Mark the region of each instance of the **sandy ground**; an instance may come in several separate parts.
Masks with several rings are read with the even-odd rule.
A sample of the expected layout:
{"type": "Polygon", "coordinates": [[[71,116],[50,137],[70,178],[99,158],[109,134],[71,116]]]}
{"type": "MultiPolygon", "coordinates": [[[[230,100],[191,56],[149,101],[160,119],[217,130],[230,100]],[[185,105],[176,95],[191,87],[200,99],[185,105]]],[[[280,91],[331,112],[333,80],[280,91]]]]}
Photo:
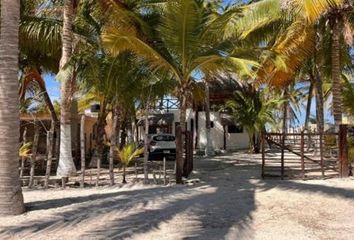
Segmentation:
{"type": "Polygon", "coordinates": [[[145,186],[137,184],[129,184],[123,187],[106,187],[81,189],[73,188],[64,190],[23,190],[28,212],[21,216],[0,218],[0,239],[174,239],[259,239],[263,240],[286,239],[327,239],[354,239],[354,179],[341,180],[337,179],[301,181],[261,180],[259,158],[238,154],[227,156],[196,160],[193,178],[199,178],[201,182],[193,186],[145,186]]]}

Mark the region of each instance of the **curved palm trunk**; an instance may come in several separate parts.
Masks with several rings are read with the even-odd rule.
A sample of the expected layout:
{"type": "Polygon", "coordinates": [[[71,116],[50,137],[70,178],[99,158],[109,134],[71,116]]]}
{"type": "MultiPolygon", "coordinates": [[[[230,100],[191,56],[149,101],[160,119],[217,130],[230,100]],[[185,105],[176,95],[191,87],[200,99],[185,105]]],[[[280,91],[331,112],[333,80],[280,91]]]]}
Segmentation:
{"type": "Polygon", "coordinates": [[[1,11],[0,44],[0,132],[1,130],[0,139],[1,144],[0,148],[0,215],[13,215],[22,213],[24,209],[23,197],[19,178],[18,163],[19,153],[16,146],[19,146],[19,117],[18,82],[18,36],[19,28],[20,0],[1,0],[1,11]],[[14,146],[16,150],[14,152],[14,146]]]}
{"type": "Polygon", "coordinates": [[[21,99],[25,96],[25,92],[28,84],[33,80],[37,82],[41,92],[41,96],[43,97],[43,101],[44,101],[47,107],[53,121],[58,125],[59,121],[52,102],[45,86],[45,82],[41,75],[36,67],[30,67],[26,72],[25,80],[24,81],[21,87],[20,91],[20,95],[21,99]]]}
{"type": "Polygon", "coordinates": [[[342,94],[341,75],[340,52],[340,44],[341,28],[341,24],[340,20],[337,16],[333,21],[332,34],[332,51],[331,55],[332,63],[332,84],[333,106],[333,113],[335,125],[337,126],[342,123],[342,94]]]}
{"type": "MultiPolygon", "coordinates": [[[[71,108],[73,95],[74,81],[75,77],[71,74],[66,79],[62,79],[61,84],[61,104],[60,139],[60,152],[59,163],[57,171],[57,175],[63,177],[68,177],[76,171],[72,156],[71,129],[71,108]]],[[[73,17],[73,0],[65,0],[64,3],[63,33],[62,44],[62,57],[60,63],[60,69],[62,70],[69,61],[72,54],[72,49],[73,35],[72,31],[73,17]]]]}

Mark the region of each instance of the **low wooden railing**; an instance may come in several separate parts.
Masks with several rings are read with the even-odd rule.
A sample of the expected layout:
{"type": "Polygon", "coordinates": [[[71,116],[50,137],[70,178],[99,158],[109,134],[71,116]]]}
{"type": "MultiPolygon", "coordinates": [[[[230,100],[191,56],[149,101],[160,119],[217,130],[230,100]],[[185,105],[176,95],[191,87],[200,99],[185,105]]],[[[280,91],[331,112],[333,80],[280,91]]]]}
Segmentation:
{"type": "MultiPolygon", "coordinates": [[[[285,178],[286,159],[285,158],[285,151],[300,158],[301,177],[305,179],[305,162],[310,162],[319,166],[321,172],[321,176],[325,178],[325,171],[328,169],[334,170],[326,162],[337,162],[336,170],[341,178],[342,177],[348,176],[349,171],[348,164],[347,125],[341,125],[337,133],[314,133],[310,132],[290,133],[271,133],[263,132],[261,135],[262,169],[262,176],[263,178],[267,176],[267,160],[269,158],[266,152],[266,144],[271,150],[275,145],[280,151],[279,161],[280,163],[280,175],[281,179],[285,178]],[[308,152],[312,152],[314,155],[320,154],[316,157],[309,156],[308,152]]],[[[274,161],[274,155],[272,160],[274,161]]]]}

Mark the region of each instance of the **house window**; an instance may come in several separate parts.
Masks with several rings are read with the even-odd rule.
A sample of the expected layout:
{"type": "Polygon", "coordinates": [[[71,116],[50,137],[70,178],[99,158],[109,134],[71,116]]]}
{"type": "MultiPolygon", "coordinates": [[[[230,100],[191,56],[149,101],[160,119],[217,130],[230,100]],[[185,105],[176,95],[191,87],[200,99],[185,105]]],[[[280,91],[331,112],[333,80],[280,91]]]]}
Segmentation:
{"type": "Polygon", "coordinates": [[[235,125],[229,125],[228,128],[228,133],[243,133],[243,127],[235,125]]]}
{"type": "Polygon", "coordinates": [[[155,126],[149,126],[149,130],[148,133],[151,134],[156,134],[157,132],[157,127],[155,126]]]}
{"type": "Polygon", "coordinates": [[[214,122],[212,121],[210,121],[210,128],[214,128],[214,122]]]}

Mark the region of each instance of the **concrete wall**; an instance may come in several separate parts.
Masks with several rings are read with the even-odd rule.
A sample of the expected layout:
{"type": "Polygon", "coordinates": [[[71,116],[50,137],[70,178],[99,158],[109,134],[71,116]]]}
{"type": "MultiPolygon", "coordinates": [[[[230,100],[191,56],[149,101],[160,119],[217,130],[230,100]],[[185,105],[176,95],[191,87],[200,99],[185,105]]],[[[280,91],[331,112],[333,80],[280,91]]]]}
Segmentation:
{"type": "MultiPolygon", "coordinates": [[[[228,133],[228,126],[223,127],[221,123],[220,114],[217,112],[212,112],[210,117],[214,124],[214,126],[211,130],[211,134],[212,144],[215,149],[224,149],[224,130],[226,135],[226,150],[246,149],[249,145],[249,140],[247,132],[244,129],[243,133],[228,133]]],[[[199,112],[199,120],[198,137],[199,135],[197,147],[201,149],[204,149],[206,145],[206,125],[205,112],[199,112]]]]}
{"type": "MultiPolygon", "coordinates": [[[[214,124],[214,126],[211,130],[211,136],[212,144],[215,149],[224,149],[224,129],[226,132],[226,150],[246,149],[249,145],[249,140],[247,132],[245,131],[242,133],[228,133],[228,126],[223,127],[221,123],[220,114],[217,112],[211,112],[211,120],[214,124]]],[[[198,112],[198,129],[196,129],[196,113],[192,109],[188,109],[186,114],[187,128],[189,130],[191,130],[191,119],[194,123],[194,142],[197,134],[197,142],[196,146],[200,149],[204,149],[206,145],[206,125],[205,112],[198,112]]],[[[170,110],[169,113],[174,113],[174,122],[172,125],[172,134],[175,134],[175,123],[179,122],[179,118],[180,114],[179,110],[170,110]]],[[[141,125],[139,128],[139,138],[143,139],[144,128],[141,125]]]]}

